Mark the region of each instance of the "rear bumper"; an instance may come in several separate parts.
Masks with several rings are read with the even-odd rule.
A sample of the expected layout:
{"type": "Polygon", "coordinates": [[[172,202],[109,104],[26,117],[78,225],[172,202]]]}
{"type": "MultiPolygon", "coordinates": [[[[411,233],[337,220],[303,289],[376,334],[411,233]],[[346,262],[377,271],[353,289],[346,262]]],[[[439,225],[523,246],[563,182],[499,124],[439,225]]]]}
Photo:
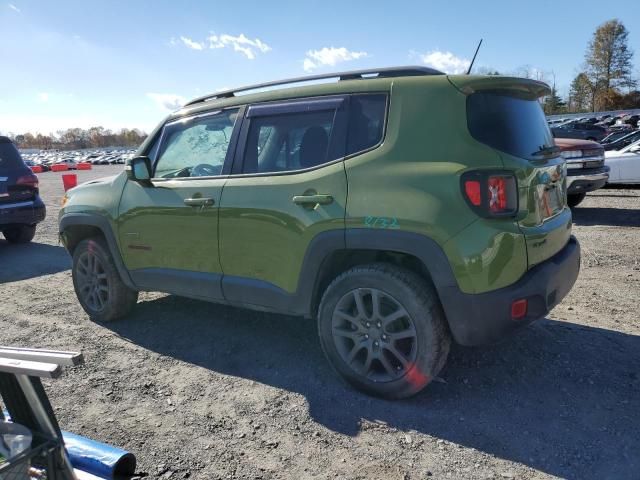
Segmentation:
{"type": "Polygon", "coordinates": [[[457,343],[464,345],[477,345],[493,343],[537,319],[542,318],[568,294],[577,279],[580,267],[580,247],[576,238],[572,236],[566,246],[554,256],[531,269],[514,285],[490,292],[479,294],[465,294],[456,287],[446,287],[439,289],[440,298],[453,336],[457,343]],[[511,314],[511,306],[514,300],[527,299],[528,307],[526,317],[513,321],[511,314]]]}
{"type": "Polygon", "coordinates": [[[31,225],[38,223],[44,220],[46,215],[46,207],[38,195],[34,200],[27,201],[10,204],[0,204],[0,227],[11,225],[22,225],[26,224],[31,225]]]}
{"type": "Polygon", "coordinates": [[[572,170],[568,170],[567,177],[567,191],[568,195],[591,192],[603,187],[608,182],[610,167],[604,166],[599,168],[572,170]]]}

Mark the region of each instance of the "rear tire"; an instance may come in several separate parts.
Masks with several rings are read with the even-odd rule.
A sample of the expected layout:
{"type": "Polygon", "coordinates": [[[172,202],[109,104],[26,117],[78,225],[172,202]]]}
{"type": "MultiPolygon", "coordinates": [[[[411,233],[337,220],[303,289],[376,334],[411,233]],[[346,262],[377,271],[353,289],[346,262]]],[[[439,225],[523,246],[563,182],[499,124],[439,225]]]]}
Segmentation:
{"type": "Polygon", "coordinates": [[[72,275],[74,288],[80,304],[93,321],[100,322],[109,322],[123,317],[128,314],[137,302],[138,292],[129,288],[122,282],[110,252],[103,239],[98,237],[83,240],[74,248],[73,257],[72,275]]]}
{"type": "Polygon", "coordinates": [[[406,398],[419,392],[440,372],[446,361],[450,346],[450,336],[443,311],[434,288],[413,272],[388,264],[372,264],[352,268],[335,279],[326,290],[319,307],[318,324],[321,345],[331,365],[348,383],[367,394],[390,399],[406,398]]]}
{"type": "Polygon", "coordinates": [[[580,204],[585,198],[586,197],[586,193],[581,193],[577,194],[571,194],[567,196],[567,202],[569,207],[573,208],[580,204]]]}
{"type": "Polygon", "coordinates": [[[36,225],[23,225],[21,226],[8,228],[2,231],[5,238],[9,243],[18,244],[27,243],[32,241],[35,235],[36,229],[36,225]]]}

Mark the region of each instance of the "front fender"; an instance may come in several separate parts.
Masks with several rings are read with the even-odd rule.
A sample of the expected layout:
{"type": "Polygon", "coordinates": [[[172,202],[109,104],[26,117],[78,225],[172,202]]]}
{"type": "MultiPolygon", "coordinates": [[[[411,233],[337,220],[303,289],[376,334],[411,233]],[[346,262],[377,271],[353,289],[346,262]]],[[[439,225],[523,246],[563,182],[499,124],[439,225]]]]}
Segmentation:
{"type": "Polygon", "coordinates": [[[68,248],[70,231],[74,226],[87,226],[97,228],[103,235],[122,281],[130,288],[137,289],[126,268],[119,250],[117,241],[111,225],[107,218],[98,214],[92,213],[64,213],[59,220],[59,232],[62,243],[68,248]]]}

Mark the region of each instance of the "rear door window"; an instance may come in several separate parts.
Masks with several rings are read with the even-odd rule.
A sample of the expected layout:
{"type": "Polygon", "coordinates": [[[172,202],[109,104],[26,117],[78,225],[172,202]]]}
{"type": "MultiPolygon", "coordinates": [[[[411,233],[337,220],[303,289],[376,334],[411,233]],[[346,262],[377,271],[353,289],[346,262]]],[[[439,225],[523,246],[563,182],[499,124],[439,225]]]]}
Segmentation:
{"type": "Polygon", "coordinates": [[[470,95],[467,99],[467,120],[470,133],[478,141],[503,152],[519,157],[529,159],[533,158],[536,152],[554,145],[554,140],[548,127],[544,113],[538,101],[516,97],[499,92],[477,92],[470,95]]]}
{"type": "Polygon", "coordinates": [[[243,173],[259,173],[291,171],[315,167],[333,160],[329,154],[329,143],[333,128],[334,111],[322,111],[318,112],[284,114],[259,117],[253,120],[248,134],[243,173]]]}
{"type": "Polygon", "coordinates": [[[346,155],[350,155],[370,149],[382,142],[384,130],[387,101],[387,94],[360,94],[352,96],[350,101],[347,146],[346,155]]]}
{"type": "Polygon", "coordinates": [[[346,136],[345,116],[345,99],[340,96],[298,101],[256,105],[249,108],[247,114],[249,121],[246,127],[246,137],[241,166],[237,172],[234,164],[234,173],[279,173],[314,168],[338,160],[344,156],[346,136]]]}

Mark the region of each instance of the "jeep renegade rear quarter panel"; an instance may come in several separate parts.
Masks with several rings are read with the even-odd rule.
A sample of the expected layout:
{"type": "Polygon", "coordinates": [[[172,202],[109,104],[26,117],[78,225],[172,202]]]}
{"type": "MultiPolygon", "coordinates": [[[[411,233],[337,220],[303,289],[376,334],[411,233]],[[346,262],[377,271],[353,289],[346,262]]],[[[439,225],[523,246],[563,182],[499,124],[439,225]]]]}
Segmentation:
{"type": "Polygon", "coordinates": [[[518,280],[527,270],[525,239],[515,219],[486,220],[479,217],[469,208],[463,197],[460,178],[465,171],[476,169],[503,169],[503,164],[499,153],[471,137],[467,128],[466,111],[466,96],[454,87],[445,77],[395,79],[391,91],[386,134],[383,144],[375,150],[345,160],[349,192],[347,206],[346,227],[354,229],[394,229],[419,233],[434,240],[446,253],[461,290],[467,293],[477,293],[504,287],[518,280]]]}

